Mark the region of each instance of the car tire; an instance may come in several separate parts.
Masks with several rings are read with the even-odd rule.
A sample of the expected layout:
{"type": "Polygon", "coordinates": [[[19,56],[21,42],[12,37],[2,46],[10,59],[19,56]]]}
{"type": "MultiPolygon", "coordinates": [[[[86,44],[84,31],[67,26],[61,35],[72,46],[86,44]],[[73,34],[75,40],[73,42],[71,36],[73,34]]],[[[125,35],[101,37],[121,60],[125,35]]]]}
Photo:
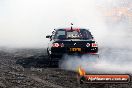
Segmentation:
{"type": "Polygon", "coordinates": [[[53,56],[49,54],[48,58],[49,60],[49,66],[52,67],[58,67],[58,61],[54,60],[56,58],[52,57],[53,56]]]}

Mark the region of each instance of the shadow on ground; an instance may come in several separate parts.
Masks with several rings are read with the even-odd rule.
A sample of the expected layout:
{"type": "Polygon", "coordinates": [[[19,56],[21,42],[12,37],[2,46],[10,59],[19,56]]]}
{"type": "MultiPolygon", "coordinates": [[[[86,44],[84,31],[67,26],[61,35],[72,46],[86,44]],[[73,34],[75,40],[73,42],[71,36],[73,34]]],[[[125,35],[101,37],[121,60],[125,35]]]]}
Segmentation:
{"type": "Polygon", "coordinates": [[[35,56],[25,57],[17,60],[16,63],[17,64],[18,64],[25,68],[35,67],[36,68],[58,68],[58,63],[60,62],[56,61],[51,63],[51,62],[48,57],[49,56],[42,55],[40,56],[35,56]]]}

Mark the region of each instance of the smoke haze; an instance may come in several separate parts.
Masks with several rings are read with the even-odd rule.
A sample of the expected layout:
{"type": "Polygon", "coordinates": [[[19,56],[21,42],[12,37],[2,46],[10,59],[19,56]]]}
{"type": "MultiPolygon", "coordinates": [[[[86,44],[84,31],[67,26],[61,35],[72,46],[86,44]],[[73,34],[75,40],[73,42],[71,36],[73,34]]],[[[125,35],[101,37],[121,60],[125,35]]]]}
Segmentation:
{"type": "Polygon", "coordinates": [[[100,17],[100,15],[101,15],[100,21],[97,20],[95,21],[93,29],[95,28],[95,30],[93,30],[92,31],[94,35],[95,35],[99,45],[99,53],[100,57],[99,60],[96,61],[95,62],[93,57],[88,57],[87,55],[81,56],[83,57],[73,56],[64,56],[64,58],[61,62],[60,64],[60,68],[64,69],[77,71],[78,67],[81,66],[86,70],[86,72],[108,73],[132,73],[131,67],[132,65],[132,54],[131,56],[132,50],[132,45],[131,47],[132,41],[132,34],[131,36],[132,30],[132,14],[131,10],[132,2],[129,0],[107,0],[101,0],[102,2],[95,1],[96,4],[95,8],[96,8],[95,12],[97,10],[96,6],[99,8],[102,13],[103,14],[96,14],[95,16],[100,17]],[[102,23],[100,25],[99,21],[100,22],[102,23]]]}
{"type": "MultiPolygon", "coordinates": [[[[45,38],[46,35],[51,34],[51,33],[54,28],[63,27],[69,27],[71,22],[73,22],[75,27],[77,26],[78,27],[89,28],[92,33],[99,44],[100,52],[99,52],[102,59],[101,61],[97,61],[97,65],[91,65],[92,70],[101,71],[107,71],[109,68],[109,71],[128,72],[132,72],[130,68],[132,63],[132,54],[131,56],[132,48],[132,34],[131,36],[132,30],[132,1],[130,0],[0,0],[0,46],[3,47],[37,47],[46,47],[48,39],[45,38]]],[[[87,71],[88,70],[89,72],[89,68],[87,68],[87,63],[90,61],[85,59],[88,58],[85,56],[80,59],[80,58],[76,56],[72,57],[68,57],[64,59],[64,62],[60,66],[60,67],[65,69],[74,70],[80,65],[85,65],[87,71]],[[72,65],[69,63],[73,62],[73,64],[72,65]],[[68,65],[69,67],[66,66],[68,65]]]]}
{"type": "Polygon", "coordinates": [[[95,1],[93,0],[92,1],[90,0],[65,0],[1,0],[0,3],[0,46],[11,47],[43,47],[48,44],[47,43],[48,40],[44,37],[48,34],[52,34],[51,33],[54,28],[63,27],[69,27],[71,22],[72,22],[78,27],[86,27],[95,30],[95,28],[98,28],[98,30],[104,29],[104,24],[102,21],[101,17],[96,10],[95,3],[95,1]]]}
{"type": "Polygon", "coordinates": [[[89,28],[97,40],[102,46],[106,45],[108,46],[109,45],[111,41],[115,41],[113,42],[118,48],[118,46],[123,47],[120,42],[120,44],[115,42],[117,42],[117,40],[122,43],[122,40],[128,39],[129,42],[131,38],[126,38],[130,36],[131,29],[132,27],[131,23],[132,23],[131,13],[126,11],[125,12],[119,9],[119,11],[117,10],[111,13],[111,9],[116,8],[120,8],[125,7],[131,11],[131,1],[129,0],[123,1],[125,0],[100,0],[102,1],[94,0],[60,0],[29,0],[1,0],[0,3],[0,46],[11,47],[43,47],[47,45],[47,44],[48,39],[45,38],[46,35],[51,33],[54,28],[63,27],[69,27],[71,22],[72,22],[76,25],[73,25],[79,27],[89,28]],[[103,39],[107,40],[109,36],[110,40],[109,38],[110,42],[108,41],[102,41],[103,39]],[[113,21],[116,17],[117,21],[113,21]],[[112,19],[112,16],[116,16],[114,17],[112,19]],[[112,15],[107,15],[110,14],[112,15]]]}

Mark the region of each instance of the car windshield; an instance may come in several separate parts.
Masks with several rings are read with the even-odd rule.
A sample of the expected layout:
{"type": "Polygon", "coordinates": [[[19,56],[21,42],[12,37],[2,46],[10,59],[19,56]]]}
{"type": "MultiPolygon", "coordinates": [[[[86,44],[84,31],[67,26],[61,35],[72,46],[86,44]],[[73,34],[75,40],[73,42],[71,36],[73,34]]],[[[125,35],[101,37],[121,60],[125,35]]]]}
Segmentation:
{"type": "Polygon", "coordinates": [[[88,30],[84,29],[76,30],[63,30],[59,29],[61,30],[57,30],[55,34],[54,39],[92,39],[92,35],[91,34],[88,30]]]}

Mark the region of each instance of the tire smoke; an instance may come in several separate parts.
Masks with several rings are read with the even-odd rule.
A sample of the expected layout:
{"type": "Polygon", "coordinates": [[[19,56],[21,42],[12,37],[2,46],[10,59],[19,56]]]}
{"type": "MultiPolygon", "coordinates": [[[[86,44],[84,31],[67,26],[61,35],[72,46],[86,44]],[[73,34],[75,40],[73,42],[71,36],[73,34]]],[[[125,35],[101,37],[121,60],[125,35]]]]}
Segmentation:
{"type": "Polygon", "coordinates": [[[95,36],[97,41],[99,45],[99,53],[100,57],[99,60],[96,61],[91,63],[91,59],[95,59],[94,58],[90,58],[85,55],[81,57],[75,56],[64,56],[64,58],[61,62],[60,64],[60,68],[70,70],[77,71],[78,67],[81,66],[87,71],[85,72],[106,73],[132,73],[132,68],[131,70],[132,64],[132,45],[131,47],[132,41],[132,35],[131,37],[132,29],[132,15],[129,14],[132,14],[130,10],[131,8],[132,2],[129,0],[111,0],[105,1],[107,0],[101,0],[102,2],[97,2],[96,0],[96,4],[98,3],[98,6],[101,8],[103,13],[102,14],[101,22],[104,22],[103,25],[98,24],[98,26],[96,26],[96,23],[98,23],[98,19],[94,26],[95,30],[92,30],[93,35],[95,36]],[[102,28],[102,29],[99,28],[103,27],[102,28]]]}
{"type": "Polygon", "coordinates": [[[110,49],[103,49],[101,53],[100,51],[100,55],[98,59],[96,56],[96,58],[91,56],[89,57],[88,55],[84,55],[80,57],[81,56],[71,56],[65,55],[63,59],[61,60],[59,65],[61,69],[64,69],[74,71],[78,71],[78,69],[80,66],[85,69],[86,72],[89,73],[128,73],[126,74],[132,73],[132,68],[131,70],[132,64],[132,54],[131,56],[132,51],[130,50],[124,50],[120,49],[122,50],[110,49]]]}

